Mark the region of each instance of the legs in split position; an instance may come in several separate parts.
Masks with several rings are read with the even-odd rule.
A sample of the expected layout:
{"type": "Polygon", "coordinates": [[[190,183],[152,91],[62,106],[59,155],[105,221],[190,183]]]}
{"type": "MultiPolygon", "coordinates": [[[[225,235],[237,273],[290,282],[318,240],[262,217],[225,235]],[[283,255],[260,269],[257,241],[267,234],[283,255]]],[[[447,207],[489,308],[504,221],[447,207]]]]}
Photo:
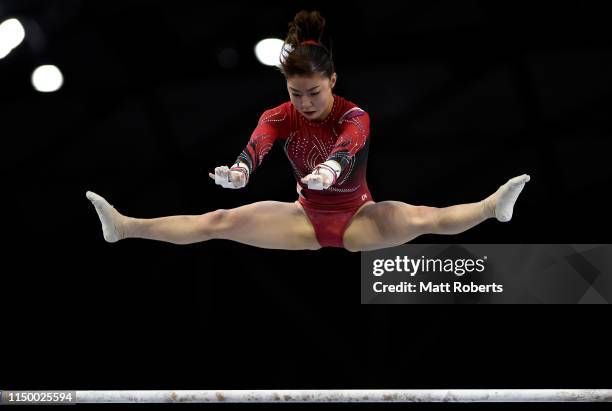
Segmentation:
{"type": "MultiPolygon", "coordinates": [[[[129,217],[121,214],[102,197],[92,192],[87,192],[87,198],[93,203],[100,220],[105,241],[112,242],[127,238],[138,238],[162,241],[178,244],[188,244],[215,239],[227,239],[263,248],[296,250],[320,248],[314,229],[299,202],[287,203],[272,201],[259,202],[228,210],[218,210],[199,215],[184,215],[145,219],[129,217]]],[[[353,217],[344,234],[344,246],[350,251],[365,251],[395,246],[408,242],[422,234],[457,234],[467,230],[490,218],[495,218],[505,223],[512,218],[515,202],[529,179],[529,175],[522,175],[511,179],[490,196],[479,202],[441,208],[411,205],[395,201],[387,201],[365,204],[353,217]]]]}

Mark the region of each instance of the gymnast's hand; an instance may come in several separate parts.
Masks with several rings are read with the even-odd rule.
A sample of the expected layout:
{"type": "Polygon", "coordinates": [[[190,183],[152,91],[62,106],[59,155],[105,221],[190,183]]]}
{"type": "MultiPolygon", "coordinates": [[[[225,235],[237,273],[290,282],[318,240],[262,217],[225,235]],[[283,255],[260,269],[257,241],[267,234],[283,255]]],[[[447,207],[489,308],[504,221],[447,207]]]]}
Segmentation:
{"type": "Polygon", "coordinates": [[[330,161],[317,165],[312,173],[301,179],[301,183],[307,184],[309,189],[318,190],[323,190],[328,188],[335,183],[340,172],[340,166],[336,161],[330,161]]]}
{"type": "Polygon", "coordinates": [[[245,187],[248,181],[249,175],[248,169],[241,165],[237,164],[230,168],[226,166],[215,167],[215,174],[209,173],[209,176],[214,180],[217,185],[220,185],[224,188],[237,189],[245,187]]]}
{"type": "Polygon", "coordinates": [[[301,182],[307,185],[309,189],[318,190],[323,190],[327,188],[331,185],[332,178],[324,173],[319,174],[315,174],[314,172],[301,179],[301,182]]]}

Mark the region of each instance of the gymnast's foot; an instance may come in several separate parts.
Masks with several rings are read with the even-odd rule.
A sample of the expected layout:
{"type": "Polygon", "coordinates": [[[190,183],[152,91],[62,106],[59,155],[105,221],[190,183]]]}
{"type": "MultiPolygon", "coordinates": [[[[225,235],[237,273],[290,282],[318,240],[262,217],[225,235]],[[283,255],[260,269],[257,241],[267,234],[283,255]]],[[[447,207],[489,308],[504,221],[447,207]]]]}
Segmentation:
{"type": "Polygon", "coordinates": [[[511,179],[503,185],[493,194],[484,200],[486,209],[491,217],[495,217],[498,221],[505,222],[510,221],[512,217],[514,205],[517,199],[527,182],[530,181],[530,176],[526,174],[522,175],[511,179]]]}
{"type": "Polygon", "coordinates": [[[106,241],[111,243],[116,242],[121,239],[125,238],[124,228],[127,218],[121,214],[102,197],[90,191],[86,191],[86,197],[91,201],[95,208],[102,225],[103,236],[106,241]]]}

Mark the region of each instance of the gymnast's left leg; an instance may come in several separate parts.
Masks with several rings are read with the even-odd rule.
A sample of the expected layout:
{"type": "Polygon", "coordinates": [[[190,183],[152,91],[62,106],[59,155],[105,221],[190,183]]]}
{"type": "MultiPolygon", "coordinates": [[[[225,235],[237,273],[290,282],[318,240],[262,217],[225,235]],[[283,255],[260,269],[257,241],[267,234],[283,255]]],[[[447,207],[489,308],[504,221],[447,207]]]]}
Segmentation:
{"type": "Polygon", "coordinates": [[[344,234],[343,240],[345,248],[350,251],[366,251],[396,246],[406,243],[423,234],[438,234],[447,235],[458,234],[471,228],[490,218],[496,218],[504,223],[511,219],[515,203],[524,186],[531,179],[527,174],[511,179],[494,193],[485,199],[475,203],[457,205],[443,208],[410,205],[405,203],[394,201],[388,201],[366,204],[357,213],[349,224],[344,234]]]}

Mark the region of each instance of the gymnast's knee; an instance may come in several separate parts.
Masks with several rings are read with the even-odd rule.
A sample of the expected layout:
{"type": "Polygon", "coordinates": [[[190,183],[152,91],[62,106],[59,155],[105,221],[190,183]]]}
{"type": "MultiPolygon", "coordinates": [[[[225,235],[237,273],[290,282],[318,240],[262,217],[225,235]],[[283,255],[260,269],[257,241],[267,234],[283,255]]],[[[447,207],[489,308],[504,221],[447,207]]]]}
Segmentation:
{"type": "Polygon", "coordinates": [[[231,216],[230,210],[222,209],[219,209],[197,216],[199,228],[204,236],[211,239],[214,238],[221,238],[231,225],[231,216]]]}
{"type": "Polygon", "coordinates": [[[434,234],[438,232],[440,228],[439,209],[440,208],[427,206],[411,206],[410,215],[410,224],[413,228],[417,237],[418,236],[428,234],[434,234]]]}

